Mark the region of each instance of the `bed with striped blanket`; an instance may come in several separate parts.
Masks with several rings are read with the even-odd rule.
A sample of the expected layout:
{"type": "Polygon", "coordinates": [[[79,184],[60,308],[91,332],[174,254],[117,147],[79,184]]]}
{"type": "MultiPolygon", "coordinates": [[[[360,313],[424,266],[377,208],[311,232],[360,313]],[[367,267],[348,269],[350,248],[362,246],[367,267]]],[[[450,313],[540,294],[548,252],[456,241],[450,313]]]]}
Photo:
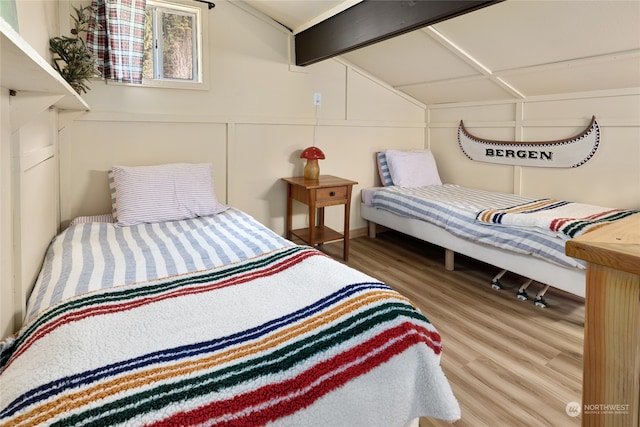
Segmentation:
{"type": "Polygon", "coordinates": [[[293,243],[275,234],[249,215],[235,208],[230,208],[216,215],[183,220],[118,227],[108,222],[74,220],[70,226],[54,239],[47,251],[44,264],[28,302],[26,321],[31,318],[44,308],[61,300],[77,294],[114,286],[138,282],[194,271],[207,269],[244,260],[278,248],[289,246],[293,243]]]}
{"type": "Polygon", "coordinates": [[[421,415],[451,421],[460,418],[460,409],[440,365],[442,342],[437,330],[410,301],[381,282],[333,260],[314,248],[295,245],[280,237],[240,211],[230,209],[211,218],[120,228],[108,223],[77,223],[53,241],[33,296],[27,321],[17,334],[0,343],[0,425],[175,425],[400,426],[421,415]]]}
{"type": "Polygon", "coordinates": [[[584,268],[584,263],[566,256],[564,252],[564,239],[554,234],[542,233],[532,230],[511,227],[498,223],[491,227],[487,227],[487,223],[476,220],[479,212],[494,207],[508,207],[530,202],[531,199],[522,196],[492,192],[450,184],[414,188],[386,187],[376,191],[372,201],[372,207],[386,210],[402,216],[414,218],[432,223],[459,237],[482,244],[488,245],[515,252],[535,256],[565,267],[584,268]]]}
{"type": "MultiPolygon", "coordinates": [[[[361,205],[361,216],[369,222],[371,236],[375,235],[376,224],[399,231],[445,248],[449,259],[453,259],[453,253],[459,253],[495,266],[501,270],[506,270],[579,296],[585,297],[585,263],[565,255],[565,243],[571,236],[538,227],[515,226],[509,223],[510,219],[481,221],[482,213],[495,212],[532,203],[534,199],[518,195],[493,192],[451,184],[443,184],[414,188],[391,186],[363,190],[363,201],[361,205]]],[[[452,260],[446,268],[453,269],[452,260]]]]}

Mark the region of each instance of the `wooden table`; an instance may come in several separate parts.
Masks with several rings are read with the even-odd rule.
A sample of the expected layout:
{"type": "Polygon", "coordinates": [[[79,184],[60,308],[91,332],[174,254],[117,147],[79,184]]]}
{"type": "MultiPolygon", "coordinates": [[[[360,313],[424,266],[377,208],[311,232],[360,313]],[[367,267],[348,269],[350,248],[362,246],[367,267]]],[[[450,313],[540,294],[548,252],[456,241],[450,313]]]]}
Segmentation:
{"type": "Polygon", "coordinates": [[[320,175],[318,180],[310,180],[300,177],[281,178],[287,185],[286,239],[291,239],[293,235],[299,238],[309,245],[314,246],[331,241],[344,240],[343,260],[348,260],[349,252],[349,222],[352,188],[357,182],[329,175],[320,175]],[[342,234],[324,225],[324,207],[344,204],[344,229],[342,234]],[[292,230],[292,203],[294,199],[308,206],[309,214],[309,227],[292,230]]]}
{"type": "Polygon", "coordinates": [[[566,247],[567,255],[587,261],[583,369],[582,426],[617,426],[624,427],[640,425],[639,405],[640,397],[640,215],[635,215],[593,231],[567,242],[566,247]]]}

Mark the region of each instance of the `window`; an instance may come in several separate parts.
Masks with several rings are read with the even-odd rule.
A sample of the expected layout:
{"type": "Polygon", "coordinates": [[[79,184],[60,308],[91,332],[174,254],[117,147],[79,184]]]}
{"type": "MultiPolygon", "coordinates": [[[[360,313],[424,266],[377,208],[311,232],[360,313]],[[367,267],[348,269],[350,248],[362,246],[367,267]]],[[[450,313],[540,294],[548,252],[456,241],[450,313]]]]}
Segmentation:
{"type": "Polygon", "coordinates": [[[203,39],[203,27],[202,20],[203,10],[199,7],[154,0],[146,0],[146,15],[143,68],[143,85],[157,86],[180,87],[203,83],[203,39]]]}

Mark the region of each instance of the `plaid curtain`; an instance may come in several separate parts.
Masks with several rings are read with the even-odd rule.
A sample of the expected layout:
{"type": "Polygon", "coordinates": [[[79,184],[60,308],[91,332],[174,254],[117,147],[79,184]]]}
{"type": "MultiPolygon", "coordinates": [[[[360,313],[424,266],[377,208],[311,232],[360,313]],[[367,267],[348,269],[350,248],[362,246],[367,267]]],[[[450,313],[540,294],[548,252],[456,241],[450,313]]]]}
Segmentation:
{"type": "Polygon", "coordinates": [[[92,5],[96,13],[95,23],[90,26],[87,36],[87,47],[99,58],[99,69],[103,77],[119,82],[142,84],[142,74],[144,47],[145,13],[146,0],[92,0],[92,5]]]}

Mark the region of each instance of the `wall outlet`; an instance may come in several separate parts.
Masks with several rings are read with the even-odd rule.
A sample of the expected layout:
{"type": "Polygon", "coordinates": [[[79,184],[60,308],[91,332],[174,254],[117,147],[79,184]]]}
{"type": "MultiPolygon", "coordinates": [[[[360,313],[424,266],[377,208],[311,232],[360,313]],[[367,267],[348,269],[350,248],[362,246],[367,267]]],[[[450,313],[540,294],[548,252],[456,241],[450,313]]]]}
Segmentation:
{"type": "Polygon", "coordinates": [[[320,106],[322,98],[321,93],[314,93],[314,95],[313,102],[315,106],[320,106]]]}

